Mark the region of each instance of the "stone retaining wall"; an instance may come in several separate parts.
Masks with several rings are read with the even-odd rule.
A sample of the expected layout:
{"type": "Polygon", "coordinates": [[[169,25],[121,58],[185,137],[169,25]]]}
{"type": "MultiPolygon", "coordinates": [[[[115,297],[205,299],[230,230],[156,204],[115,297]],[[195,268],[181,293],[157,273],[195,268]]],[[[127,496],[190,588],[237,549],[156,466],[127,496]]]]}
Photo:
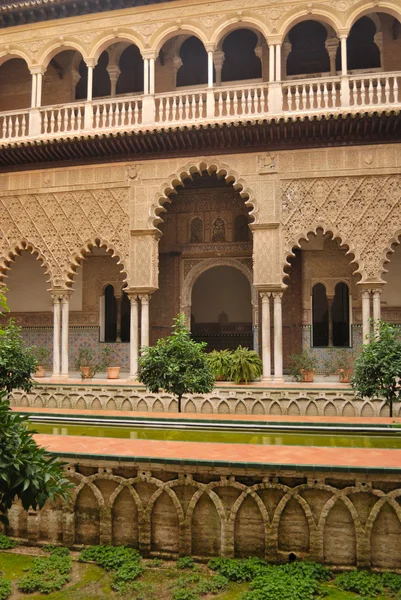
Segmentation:
{"type": "MultiPolygon", "coordinates": [[[[183,398],[183,411],[189,413],[290,415],[313,416],[362,416],[367,417],[388,416],[389,410],[382,400],[357,400],[350,388],[336,389],[301,388],[266,389],[247,386],[239,386],[235,388],[215,388],[211,394],[199,395],[183,398]]],[[[90,409],[95,411],[108,410],[116,410],[150,412],[177,412],[177,402],[172,396],[164,393],[152,394],[140,386],[74,385],[49,385],[36,385],[30,394],[20,391],[13,392],[11,402],[13,406],[29,407],[66,408],[90,409]]],[[[394,409],[394,416],[400,415],[400,405],[395,404],[394,409]]]]}
{"type": "Polygon", "coordinates": [[[137,548],[143,556],[176,557],[180,555],[191,555],[203,559],[215,556],[239,557],[258,556],[276,562],[287,560],[291,554],[337,567],[371,567],[381,569],[401,569],[401,475],[361,472],[357,473],[339,472],[334,469],[313,471],[261,469],[256,466],[231,468],[184,465],[144,464],[114,460],[94,461],[82,459],[67,466],[69,477],[76,485],[70,505],[64,507],[60,502],[47,505],[41,512],[25,511],[16,503],[9,512],[8,534],[31,544],[60,543],[73,547],[95,544],[127,544],[137,548]]]}

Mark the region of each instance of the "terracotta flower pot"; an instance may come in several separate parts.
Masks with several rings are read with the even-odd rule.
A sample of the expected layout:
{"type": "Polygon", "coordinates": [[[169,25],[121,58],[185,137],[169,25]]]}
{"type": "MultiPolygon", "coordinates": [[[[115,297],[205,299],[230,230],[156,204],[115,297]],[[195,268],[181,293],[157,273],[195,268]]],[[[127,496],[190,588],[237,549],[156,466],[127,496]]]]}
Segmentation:
{"type": "Polygon", "coordinates": [[[339,375],[339,381],[342,383],[350,383],[353,372],[352,369],[339,369],[338,373],[339,375]]]}
{"type": "Polygon", "coordinates": [[[107,378],[110,379],[118,379],[121,367],[107,367],[106,372],[107,370],[107,378]]]}
{"type": "Polygon", "coordinates": [[[43,366],[38,365],[36,368],[35,375],[35,377],[39,378],[41,377],[45,377],[46,374],[45,369],[43,366]]]}
{"type": "Polygon", "coordinates": [[[84,379],[92,378],[93,376],[93,371],[92,367],[88,366],[81,366],[80,368],[83,380],[84,379]]]}
{"type": "Polygon", "coordinates": [[[302,382],[313,382],[314,380],[314,372],[313,370],[311,371],[302,371],[302,382]]]}

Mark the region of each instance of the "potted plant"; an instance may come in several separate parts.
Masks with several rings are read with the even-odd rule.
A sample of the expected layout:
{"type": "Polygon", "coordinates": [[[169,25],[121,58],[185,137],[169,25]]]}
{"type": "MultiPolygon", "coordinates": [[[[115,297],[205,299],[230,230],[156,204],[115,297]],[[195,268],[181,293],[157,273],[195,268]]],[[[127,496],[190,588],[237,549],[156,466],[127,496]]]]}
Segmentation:
{"type": "Polygon", "coordinates": [[[76,369],[81,371],[81,375],[82,379],[93,378],[99,367],[96,361],[95,353],[93,349],[87,346],[81,346],[78,351],[76,362],[76,369]]]}
{"type": "Polygon", "coordinates": [[[357,351],[347,348],[334,348],[329,350],[330,354],[324,365],[328,375],[334,373],[339,375],[339,381],[342,383],[350,383],[353,372],[354,363],[357,355],[357,351]]]}
{"type": "Polygon", "coordinates": [[[101,358],[102,370],[106,370],[108,379],[118,379],[121,367],[119,366],[115,366],[116,361],[115,356],[115,352],[114,348],[109,345],[103,347],[101,354],[101,358]]]}
{"type": "Polygon", "coordinates": [[[244,382],[247,383],[260,377],[262,373],[262,362],[258,354],[254,351],[242,346],[238,346],[236,350],[231,353],[231,363],[229,369],[229,378],[237,384],[244,382]]]}
{"type": "Polygon", "coordinates": [[[45,377],[46,371],[47,366],[48,368],[48,362],[50,354],[50,350],[45,347],[35,347],[33,350],[33,354],[35,358],[37,364],[35,373],[35,377],[45,377]]]}
{"type": "Polygon", "coordinates": [[[227,349],[222,351],[214,350],[206,355],[207,361],[212,372],[214,376],[217,381],[226,381],[230,379],[230,375],[229,375],[232,362],[233,352],[227,349]]]}
{"type": "Polygon", "coordinates": [[[303,350],[301,353],[292,355],[290,357],[291,364],[290,369],[290,373],[294,380],[300,382],[314,382],[314,372],[316,368],[317,360],[315,356],[311,354],[311,352],[307,350],[303,350]]]}

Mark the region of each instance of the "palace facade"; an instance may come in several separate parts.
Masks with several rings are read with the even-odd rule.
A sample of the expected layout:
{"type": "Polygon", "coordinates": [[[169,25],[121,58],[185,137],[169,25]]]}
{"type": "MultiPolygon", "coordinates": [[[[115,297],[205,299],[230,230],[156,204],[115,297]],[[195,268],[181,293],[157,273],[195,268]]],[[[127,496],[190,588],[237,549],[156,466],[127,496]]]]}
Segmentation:
{"type": "Polygon", "coordinates": [[[322,367],[329,348],[357,348],[370,334],[370,317],[401,324],[401,252],[398,248],[401,231],[401,8],[398,0],[331,0],[307,3],[296,0],[221,0],[210,3],[179,0],[161,3],[34,1],[0,6],[0,270],[11,313],[22,327],[27,343],[50,348],[53,378],[68,377],[81,345],[101,349],[106,342],[112,344],[127,376],[135,378],[139,348],[169,333],[173,317],[180,311],[187,315],[194,337],[214,348],[252,347],[262,354],[264,380],[282,381],[289,355],[311,347],[322,367]]]}

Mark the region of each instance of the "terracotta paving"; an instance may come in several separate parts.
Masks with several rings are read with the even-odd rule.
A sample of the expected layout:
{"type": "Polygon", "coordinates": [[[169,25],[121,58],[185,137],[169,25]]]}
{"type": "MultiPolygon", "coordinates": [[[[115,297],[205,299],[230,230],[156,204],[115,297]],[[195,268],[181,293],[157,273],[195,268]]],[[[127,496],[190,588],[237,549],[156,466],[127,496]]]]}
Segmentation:
{"type": "Polygon", "coordinates": [[[283,423],[329,423],[368,425],[385,425],[395,423],[401,423],[401,417],[388,418],[386,417],[340,417],[316,416],[253,415],[237,414],[170,413],[119,411],[102,410],[96,411],[81,409],[48,408],[26,407],[15,407],[12,409],[18,412],[37,414],[57,414],[105,417],[134,418],[163,420],[184,420],[221,421],[242,422],[246,421],[253,422],[272,423],[276,422],[283,423]]]}
{"type": "Polygon", "coordinates": [[[225,466],[240,464],[253,468],[259,465],[270,465],[280,467],[296,466],[300,469],[304,467],[317,467],[331,469],[341,468],[349,470],[388,469],[401,469],[401,450],[375,449],[316,447],[284,446],[269,446],[241,444],[230,444],[136,440],[108,438],[89,438],[77,436],[59,436],[39,434],[34,437],[38,444],[55,453],[78,454],[82,457],[98,459],[107,458],[140,460],[146,459],[175,462],[187,461],[225,466]]]}

